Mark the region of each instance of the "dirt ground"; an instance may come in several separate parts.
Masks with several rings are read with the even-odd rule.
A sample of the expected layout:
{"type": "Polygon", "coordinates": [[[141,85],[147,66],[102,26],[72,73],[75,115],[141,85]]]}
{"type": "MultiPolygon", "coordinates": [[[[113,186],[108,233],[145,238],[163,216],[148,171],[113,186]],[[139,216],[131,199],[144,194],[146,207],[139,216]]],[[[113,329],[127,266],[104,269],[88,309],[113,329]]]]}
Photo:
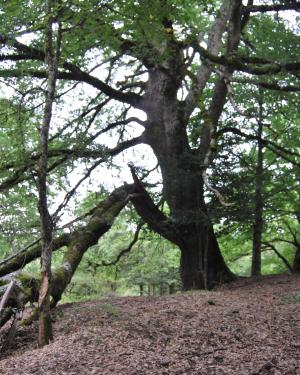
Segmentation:
{"type": "Polygon", "coordinates": [[[260,375],[271,374],[300,375],[300,276],[278,276],[240,280],[211,292],[197,292],[161,297],[137,297],[115,298],[90,302],[62,305],[57,307],[54,314],[54,329],[55,341],[43,349],[36,349],[37,324],[19,330],[13,347],[2,356],[0,363],[0,374],[7,375],[33,374],[38,375],[80,375],[101,374],[140,375],[147,374],[260,375]]]}

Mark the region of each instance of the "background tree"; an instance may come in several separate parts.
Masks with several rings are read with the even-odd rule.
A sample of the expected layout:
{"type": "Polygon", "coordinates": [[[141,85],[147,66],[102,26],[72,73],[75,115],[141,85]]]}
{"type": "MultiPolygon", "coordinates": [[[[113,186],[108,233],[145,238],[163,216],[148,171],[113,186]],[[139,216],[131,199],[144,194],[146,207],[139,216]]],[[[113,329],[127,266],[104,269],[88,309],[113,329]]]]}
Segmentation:
{"type": "MultiPolygon", "coordinates": [[[[297,232],[297,218],[298,194],[297,175],[299,157],[295,157],[298,149],[295,140],[298,124],[294,117],[299,115],[290,106],[295,104],[298,99],[296,95],[290,103],[286,101],[287,95],[282,93],[268,92],[264,97],[264,109],[265,115],[263,123],[264,129],[264,170],[260,181],[265,185],[261,197],[264,208],[262,218],[265,224],[262,234],[262,240],[263,272],[281,272],[285,270],[292,271],[293,258],[297,245],[292,245],[295,241],[286,223],[292,224],[293,232],[297,232]],[[275,148],[271,140],[275,138],[278,142],[275,148]],[[289,115],[284,110],[290,108],[289,115]],[[279,255],[278,262],[274,262],[279,255]],[[277,247],[280,252],[275,252],[277,247]],[[284,241],[276,241],[276,239],[280,239],[284,241]]],[[[218,235],[228,261],[240,260],[244,257],[249,257],[251,245],[252,225],[255,219],[255,179],[257,164],[257,143],[259,139],[249,120],[245,119],[245,123],[241,122],[237,127],[225,127],[219,131],[235,132],[235,138],[226,136],[219,146],[220,150],[219,156],[215,160],[213,179],[224,196],[228,197],[228,201],[236,203],[225,209],[220,209],[214,200],[210,206],[210,213],[218,227],[218,235]]],[[[241,108],[247,101],[246,93],[243,89],[241,93],[236,91],[236,100],[241,108]],[[244,102],[240,102],[240,94],[244,102]]],[[[249,98],[248,109],[255,96],[254,91],[249,98]]]]}

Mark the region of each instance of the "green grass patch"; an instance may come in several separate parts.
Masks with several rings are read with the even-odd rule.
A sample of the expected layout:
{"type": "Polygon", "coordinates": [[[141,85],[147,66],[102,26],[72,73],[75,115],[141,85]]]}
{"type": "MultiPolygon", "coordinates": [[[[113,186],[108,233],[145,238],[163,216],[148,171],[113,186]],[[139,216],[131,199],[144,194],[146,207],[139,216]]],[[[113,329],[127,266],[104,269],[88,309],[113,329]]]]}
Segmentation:
{"type": "Polygon", "coordinates": [[[282,301],[285,303],[299,303],[300,301],[300,294],[297,294],[293,295],[286,295],[282,297],[282,301]]]}
{"type": "Polygon", "coordinates": [[[116,306],[107,303],[103,304],[99,303],[99,304],[88,305],[84,305],[74,306],[75,310],[85,312],[90,312],[102,314],[107,314],[110,319],[117,320],[119,317],[119,312],[116,306]]]}

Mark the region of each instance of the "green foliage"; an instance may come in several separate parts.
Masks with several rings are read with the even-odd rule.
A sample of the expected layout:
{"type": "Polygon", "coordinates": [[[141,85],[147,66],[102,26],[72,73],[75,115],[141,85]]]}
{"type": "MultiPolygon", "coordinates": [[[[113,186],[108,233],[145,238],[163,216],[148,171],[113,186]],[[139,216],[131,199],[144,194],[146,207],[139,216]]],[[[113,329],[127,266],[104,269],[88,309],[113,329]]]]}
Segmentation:
{"type": "MultiPolygon", "coordinates": [[[[32,112],[22,105],[12,100],[0,99],[0,169],[1,177],[5,180],[10,181],[18,177],[18,169],[22,169],[23,163],[30,163],[29,158],[37,140],[35,125],[32,116],[32,112]]],[[[32,239],[38,223],[38,218],[36,208],[35,194],[31,183],[24,182],[4,193],[0,193],[1,217],[1,227],[0,240],[2,244],[1,249],[2,256],[6,255],[32,239]]]]}
{"type": "Polygon", "coordinates": [[[253,17],[248,25],[247,31],[247,35],[252,42],[256,44],[255,54],[268,59],[279,61],[285,60],[286,61],[297,60],[300,52],[300,43],[298,35],[292,29],[286,20],[275,14],[274,16],[266,15],[263,14],[258,17],[253,17]],[[282,48],[278,48],[279,45],[282,48]]]}
{"type": "Polygon", "coordinates": [[[133,238],[135,224],[132,218],[132,213],[128,210],[124,210],[116,220],[112,228],[106,235],[102,237],[100,243],[92,248],[85,254],[84,258],[72,280],[66,296],[67,300],[80,300],[83,298],[91,299],[96,296],[96,297],[118,294],[124,295],[133,294],[138,295],[140,291],[138,286],[143,285],[145,294],[149,285],[163,286],[164,292],[168,291],[168,286],[179,289],[179,277],[178,273],[179,257],[179,251],[171,244],[154,233],[145,230],[141,233],[139,242],[133,246],[132,250],[121,258],[117,265],[103,266],[103,262],[107,263],[115,261],[119,253],[126,248],[133,238]]]}
{"type": "Polygon", "coordinates": [[[37,124],[34,120],[34,114],[21,103],[12,100],[0,99],[0,118],[1,124],[0,131],[0,169],[7,168],[7,161],[11,161],[11,168],[17,167],[27,160],[37,145],[38,135],[37,128],[37,124]]]}
{"type": "MultiPolygon", "coordinates": [[[[283,257],[292,265],[295,252],[294,237],[299,234],[299,194],[299,168],[291,164],[290,160],[299,164],[299,156],[295,156],[299,151],[298,133],[299,129],[299,94],[292,94],[256,89],[251,91],[247,85],[234,85],[235,100],[238,107],[253,114],[248,118],[241,118],[239,122],[235,124],[231,111],[223,117],[221,128],[233,125],[242,132],[255,136],[257,131],[257,113],[259,94],[263,99],[263,113],[264,117],[263,138],[267,140],[271,140],[280,147],[289,151],[276,153],[276,147],[264,148],[263,198],[264,204],[263,221],[264,219],[263,243],[272,243],[283,257]]],[[[245,140],[241,137],[226,136],[219,145],[219,153],[214,161],[213,172],[211,179],[228,202],[232,203],[231,207],[222,208],[214,196],[209,206],[219,237],[219,241],[226,260],[234,272],[244,275],[250,275],[255,196],[255,173],[257,157],[257,139],[245,140]]],[[[271,249],[267,249],[263,244],[262,259],[262,274],[274,274],[288,271],[286,266],[271,249]]],[[[262,17],[262,23],[273,24],[277,22],[267,17],[262,17]]],[[[271,39],[268,35],[264,42],[271,43],[271,39]]],[[[274,53],[279,51],[274,44],[274,53]]],[[[261,26],[264,31],[264,26],[258,23],[257,28],[261,26]]]]}
{"type": "MultiPolygon", "coordinates": [[[[197,53],[192,59],[189,51],[192,41],[200,39],[204,46],[207,41],[207,32],[218,12],[221,1],[177,0],[71,0],[55,2],[52,14],[55,21],[55,36],[59,19],[63,31],[62,38],[61,62],[76,64],[81,70],[91,74],[124,93],[133,85],[132,92],[143,94],[143,86],[147,78],[147,70],[159,64],[165,69],[165,62],[174,55],[174,42],[176,38],[185,63],[190,62],[184,69],[185,82],[192,83],[202,62],[197,53]],[[127,84],[122,86],[123,75],[127,84]]],[[[2,67],[6,83],[16,89],[9,99],[0,99],[0,161],[1,183],[8,184],[15,179],[19,184],[0,194],[1,217],[0,256],[5,257],[38,236],[38,216],[36,206],[36,190],[34,178],[38,153],[38,132],[42,116],[44,81],[21,75],[29,69],[43,73],[46,67],[42,60],[5,61],[2,67]],[[9,78],[8,67],[18,71],[17,78],[9,78]]],[[[217,188],[232,206],[223,208],[214,195],[207,194],[208,206],[226,262],[239,274],[249,274],[254,214],[255,187],[254,178],[257,159],[256,122],[258,102],[261,93],[256,86],[247,81],[248,75],[235,71],[231,84],[235,103],[247,116],[241,116],[229,102],[225,105],[218,130],[223,131],[230,126],[253,137],[246,140],[229,132],[219,137],[209,178],[212,185],[217,188]]],[[[62,200],[61,196],[78,182],[73,180],[77,170],[79,178],[90,170],[96,159],[88,156],[70,157],[70,151],[95,151],[108,169],[117,167],[106,154],[107,148],[121,141],[130,139],[137,129],[123,125],[119,127],[111,125],[127,118],[129,110],[126,105],[114,103],[104,106],[106,95],[73,81],[58,81],[54,117],[49,146],[51,173],[49,177],[49,199],[52,213],[62,200]],[[63,154],[64,165],[59,164],[63,154]],[[77,91],[73,93],[73,84],[77,91]]],[[[103,262],[113,262],[132,240],[138,219],[130,210],[125,210],[107,235],[86,254],[70,286],[68,298],[80,298],[113,292],[139,294],[139,285],[178,285],[179,251],[171,244],[146,229],[142,231],[140,241],[115,265],[103,266],[103,262]]],[[[291,263],[296,247],[291,243],[299,234],[299,170],[291,161],[299,163],[299,141],[300,109],[299,94],[263,90],[264,108],[264,139],[270,140],[291,152],[279,151],[279,156],[271,148],[265,148],[264,156],[265,170],[263,179],[264,191],[264,227],[263,240],[274,244],[280,253],[291,263]]],[[[253,16],[246,29],[236,56],[260,57],[274,62],[297,61],[300,55],[300,37],[278,14],[253,16]]],[[[7,0],[0,3],[0,33],[44,51],[45,13],[45,2],[38,0],[7,0]]],[[[211,64],[214,71],[187,126],[188,141],[197,162],[201,135],[207,119],[205,115],[212,97],[215,84],[219,80],[215,64],[211,64]]],[[[97,192],[86,183],[85,189],[88,193],[71,195],[71,215],[82,215],[92,209],[110,190],[104,187],[106,175],[102,170],[97,177],[97,192]]],[[[285,272],[285,266],[270,249],[263,252],[263,273],[285,272]]],[[[280,85],[294,84],[295,76],[282,71],[275,77],[280,85]]],[[[272,83],[273,77],[267,76],[252,77],[254,83],[272,83]]],[[[15,50],[9,47],[1,47],[1,54],[16,54],[15,50]]],[[[63,251],[54,255],[53,265],[59,264],[63,251]]],[[[27,268],[32,271],[39,269],[36,261],[27,268]]],[[[186,90],[184,80],[181,89],[185,96],[186,90]]],[[[61,64],[60,71],[71,72],[61,64]]]]}
{"type": "Polygon", "coordinates": [[[296,294],[297,295],[287,295],[282,297],[282,301],[285,303],[299,303],[300,301],[300,295],[296,294]]]}

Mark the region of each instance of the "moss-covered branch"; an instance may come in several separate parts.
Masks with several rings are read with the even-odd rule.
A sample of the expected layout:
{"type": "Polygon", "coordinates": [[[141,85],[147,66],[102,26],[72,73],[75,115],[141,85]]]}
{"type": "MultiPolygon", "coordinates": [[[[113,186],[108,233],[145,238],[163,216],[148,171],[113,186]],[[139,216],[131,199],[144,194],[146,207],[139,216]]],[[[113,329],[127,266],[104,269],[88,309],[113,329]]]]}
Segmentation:
{"type": "MultiPolygon", "coordinates": [[[[68,246],[66,253],[64,255],[61,265],[53,270],[52,275],[52,287],[51,294],[54,304],[58,302],[70,281],[86,251],[92,246],[96,244],[99,240],[111,227],[115,219],[128,201],[128,196],[134,192],[134,185],[123,185],[115,190],[94,209],[91,217],[86,226],[68,235],[64,235],[55,240],[57,249],[62,246],[68,246]]],[[[30,274],[25,272],[19,272],[0,279],[1,290],[0,295],[4,294],[11,280],[15,280],[21,289],[24,295],[23,302],[25,304],[29,301],[33,302],[38,300],[39,283],[40,283],[39,276],[30,274]]],[[[2,275],[8,274],[17,269],[20,269],[29,258],[34,259],[38,257],[40,253],[40,246],[36,246],[27,253],[15,258],[4,264],[1,269],[2,275]]],[[[12,297],[9,302],[5,307],[8,311],[3,311],[3,318],[1,315],[1,322],[6,321],[9,316],[9,309],[14,306],[16,302],[12,297]]]]}
{"type": "Polygon", "coordinates": [[[127,202],[127,197],[133,190],[133,185],[125,185],[115,190],[106,200],[105,200],[100,203],[94,211],[92,216],[85,228],[73,234],[68,249],[63,258],[61,266],[55,269],[53,273],[52,295],[53,299],[56,304],[60,299],[62,294],[68,285],[84,254],[91,246],[95,245],[105,232],[106,233],[112,225],[114,220],[118,215],[127,202]]]}
{"type": "MultiPolygon", "coordinates": [[[[26,252],[22,251],[0,262],[0,276],[3,276],[18,270],[39,257],[41,253],[41,247],[40,243],[35,246],[25,251],[26,252]]],[[[53,252],[69,244],[71,235],[66,233],[53,240],[53,252]]]]}

